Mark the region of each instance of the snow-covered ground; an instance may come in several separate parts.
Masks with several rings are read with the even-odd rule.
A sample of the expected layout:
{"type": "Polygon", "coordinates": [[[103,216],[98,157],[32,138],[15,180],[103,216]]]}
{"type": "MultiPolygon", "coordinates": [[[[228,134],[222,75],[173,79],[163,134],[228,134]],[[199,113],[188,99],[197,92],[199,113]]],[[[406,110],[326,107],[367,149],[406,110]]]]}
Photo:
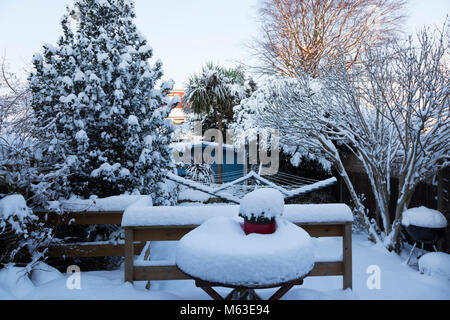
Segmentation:
{"type": "MultiPolygon", "coordinates": [[[[404,263],[406,256],[401,257],[369,242],[366,236],[359,234],[353,234],[353,290],[342,291],[342,277],[307,277],[302,286],[295,286],[282,299],[412,299],[450,299],[450,280],[444,276],[421,274],[416,266],[408,266],[404,263]],[[369,289],[367,285],[368,278],[374,276],[374,271],[380,271],[380,289],[369,289]]],[[[46,268],[27,277],[23,269],[0,269],[0,299],[166,299],[210,299],[201,289],[196,288],[192,280],[160,281],[153,281],[149,291],[145,289],[145,282],[137,282],[133,285],[123,282],[123,270],[81,272],[81,289],[68,290],[66,283],[70,274],[61,274],[54,269],[46,270],[46,268]]],[[[321,247],[325,244],[326,254],[340,251],[341,243],[340,238],[327,238],[322,240],[321,247]]],[[[263,298],[267,298],[273,293],[275,289],[266,289],[257,291],[263,298]]],[[[219,293],[225,294],[231,289],[217,288],[219,293]]]]}

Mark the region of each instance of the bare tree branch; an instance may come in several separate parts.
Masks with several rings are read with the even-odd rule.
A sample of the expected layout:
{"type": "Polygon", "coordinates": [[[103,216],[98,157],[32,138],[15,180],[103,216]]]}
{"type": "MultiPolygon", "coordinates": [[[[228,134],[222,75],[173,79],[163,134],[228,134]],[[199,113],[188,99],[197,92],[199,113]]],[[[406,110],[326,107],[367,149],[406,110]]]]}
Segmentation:
{"type": "Polygon", "coordinates": [[[346,69],[361,61],[361,56],[366,48],[390,39],[397,33],[404,18],[402,11],[407,0],[265,0],[260,8],[261,28],[261,37],[253,40],[250,47],[261,63],[257,66],[253,66],[256,71],[263,74],[275,74],[292,77],[304,70],[315,76],[325,59],[329,62],[336,61],[343,53],[346,58],[346,69]]]}

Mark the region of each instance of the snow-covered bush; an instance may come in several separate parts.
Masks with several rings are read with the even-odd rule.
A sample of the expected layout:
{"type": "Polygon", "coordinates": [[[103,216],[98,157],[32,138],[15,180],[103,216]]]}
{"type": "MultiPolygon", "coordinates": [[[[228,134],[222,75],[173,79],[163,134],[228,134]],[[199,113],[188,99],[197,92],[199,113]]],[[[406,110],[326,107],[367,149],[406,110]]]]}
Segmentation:
{"type": "Polygon", "coordinates": [[[54,163],[52,159],[47,157],[43,158],[41,154],[40,142],[36,141],[29,141],[29,143],[14,138],[9,141],[1,139],[0,146],[0,194],[9,194],[14,193],[23,194],[30,204],[31,208],[40,207],[45,207],[47,202],[59,198],[59,193],[54,189],[67,183],[67,176],[68,172],[67,167],[54,163]]]}
{"type": "Polygon", "coordinates": [[[51,229],[44,227],[43,223],[39,222],[37,217],[27,205],[23,196],[17,194],[13,194],[0,199],[0,267],[10,262],[25,264],[34,262],[44,257],[45,252],[37,252],[39,247],[47,245],[51,240],[51,229]]]}
{"type": "Polygon", "coordinates": [[[163,197],[165,200],[161,204],[161,205],[168,206],[172,206],[177,204],[178,202],[178,197],[181,190],[181,189],[180,185],[170,180],[166,179],[165,179],[161,182],[159,182],[159,187],[162,192],[163,197]]]}
{"type": "Polygon", "coordinates": [[[173,81],[161,81],[157,90],[156,85],[163,75],[162,62],[158,59],[152,67],[149,62],[153,52],[145,37],[139,33],[133,21],[135,14],[133,1],[119,0],[77,0],[61,21],[63,32],[56,47],[49,44],[44,44],[44,54],[34,54],[33,61],[35,70],[30,76],[35,130],[34,135],[49,142],[42,150],[43,156],[51,156],[69,168],[68,183],[58,186],[58,192],[66,199],[72,194],[87,198],[91,195],[102,197],[127,193],[137,193],[151,195],[156,205],[165,203],[167,195],[160,184],[172,166],[168,147],[173,124],[167,118],[173,104],[167,95],[173,87],[173,81]]]}
{"type": "Polygon", "coordinates": [[[30,103],[31,97],[29,84],[20,80],[15,74],[10,72],[5,64],[2,64],[0,74],[0,194],[7,194],[16,193],[24,195],[32,207],[39,206],[54,198],[53,190],[48,188],[51,184],[56,185],[64,181],[64,169],[54,165],[53,158],[43,157],[42,150],[43,139],[32,138],[32,109],[30,103]]]}
{"type": "Polygon", "coordinates": [[[24,267],[19,267],[12,264],[7,264],[0,272],[0,292],[4,295],[5,291],[7,293],[6,298],[9,299],[26,299],[24,298],[36,288],[33,283],[27,274],[27,269],[24,267]]]}
{"type": "Polygon", "coordinates": [[[272,188],[260,188],[262,189],[257,189],[245,195],[241,201],[239,211],[239,216],[243,217],[247,222],[258,224],[266,224],[274,221],[276,217],[281,216],[284,210],[284,198],[281,192],[272,188]]]}
{"type": "Polygon", "coordinates": [[[53,160],[42,155],[41,148],[43,141],[32,137],[31,131],[32,123],[32,109],[30,105],[31,96],[29,84],[21,80],[13,73],[9,71],[4,62],[1,66],[0,79],[0,198],[0,250],[0,268],[7,263],[33,264],[37,261],[45,258],[44,253],[36,251],[38,247],[44,246],[51,241],[52,230],[38,221],[31,208],[41,206],[54,198],[55,194],[49,186],[57,184],[64,180],[65,171],[57,166],[52,167],[53,160]],[[25,200],[28,201],[29,208],[25,200]]]}
{"type": "Polygon", "coordinates": [[[432,276],[439,276],[444,277],[450,281],[450,255],[442,252],[430,252],[420,257],[418,261],[419,269],[420,273],[432,276]]]}
{"type": "MultiPolygon", "coordinates": [[[[233,108],[234,116],[234,122],[230,124],[230,128],[235,131],[234,141],[236,145],[240,146],[255,142],[259,135],[269,134],[266,129],[270,129],[265,122],[260,121],[260,115],[264,113],[272,104],[276,105],[284,102],[284,98],[283,94],[290,91],[307,96],[311,93],[297,79],[282,77],[270,77],[263,82],[250,97],[242,100],[241,103],[233,108]]],[[[280,157],[286,158],[294,168],[298,168],[308,164],[315,163],[318,167],[313,171],[330,173],[331,163],[322,151],[318,148],[312,147],[310,143],[306,143],[303,139],[289,139],[289,136],[281,135],[279,145],[280,153],[280,157]]],[[[266,141],[259,141],[260,144],[266,141]]]]}

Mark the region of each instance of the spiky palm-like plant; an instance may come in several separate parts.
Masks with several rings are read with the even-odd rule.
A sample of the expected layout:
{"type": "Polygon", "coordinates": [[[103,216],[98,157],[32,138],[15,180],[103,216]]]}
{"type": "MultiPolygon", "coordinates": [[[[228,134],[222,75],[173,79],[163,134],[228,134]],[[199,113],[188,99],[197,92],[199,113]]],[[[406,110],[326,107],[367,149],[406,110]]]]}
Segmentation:
{"type": "Polygon", "coordinates": [[[214,176],[214,172],[211,168],[211,165],[207,163],[194,163],[190,165],[189,165],[186,171],[186,176],[190,179],[194,181],[201,182],[199,183],[211,184],[215,182],[214,176]]]}
{"type": "MultiPolygon", "coordinates": [[[[247,91],[245,85],[245,77],[243,72],[238,68],[226,68],[207,62],[200,73],[191,75],[185,92],[183,98],[187,106],[195,113],[199,114],[213,112],[216,120],[219,132],[222,133],[224,117],[232,115],[233,110],[233,106],[239,104],[240,100],[247,96],[247,91]]],[[[218,182],[222,183],[223,143],[223,137],[219,134],[218,141],[218,182]]]]}

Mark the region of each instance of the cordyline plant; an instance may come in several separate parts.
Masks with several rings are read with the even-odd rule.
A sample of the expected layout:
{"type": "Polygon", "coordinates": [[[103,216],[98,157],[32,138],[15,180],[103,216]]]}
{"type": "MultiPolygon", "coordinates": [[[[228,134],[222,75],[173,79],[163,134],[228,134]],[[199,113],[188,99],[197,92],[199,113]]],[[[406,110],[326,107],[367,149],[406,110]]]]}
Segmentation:
{"type": "Polygon", "coordinates": [[[183,98],[184,102],[196,114],[210,113],[212,111],[217,122],[219,134],[218,141],[218,182],[222,184],[223,144],[223,138],[222,134],[224,118],[228,117],[233,114],[233,106],[238,105],[242,99],[246,98],[249,92],[246,86],[244,73],[238,68],[226,68],[207,62],[200,73],[191,75],[188,81],[187,87],[184,93],[183,98]]]}
{"type": "Polygon", "coordinates": [[[284,103],[269,106],[260,116],[267,125],[277,126],[287,139],[302,140],[321,149],[333,163],[347,186],[355,206],[355,210],[365,225],[372,240],[381,243],[390,250],[399,250],[399,230],[403,211],[407,208],[418,183],[436,174],[438,170],[448,165],[450,158],[449,70],[446,64],[448,56],[448,24],[438,34],[425,30],[418,33],[416,45],[411,36],[406,42],[392,41],[376,49],[369,49],[364,55],[364,62],[360,68],[348,71],[344,64],[323,76],[321,80],[312,80],[305,75],[299,80],[303,85],[301,92],[283,92],[284,103]],[[337,145],[346,146],[362,163],[370,181],[381,222],[379,226],[369,216],[344,167],[337,145]],[[390,176],[397,176],[399,180],[395,212],[389,212],[389,203],[393,193],[390,184],[390,176]]]}

